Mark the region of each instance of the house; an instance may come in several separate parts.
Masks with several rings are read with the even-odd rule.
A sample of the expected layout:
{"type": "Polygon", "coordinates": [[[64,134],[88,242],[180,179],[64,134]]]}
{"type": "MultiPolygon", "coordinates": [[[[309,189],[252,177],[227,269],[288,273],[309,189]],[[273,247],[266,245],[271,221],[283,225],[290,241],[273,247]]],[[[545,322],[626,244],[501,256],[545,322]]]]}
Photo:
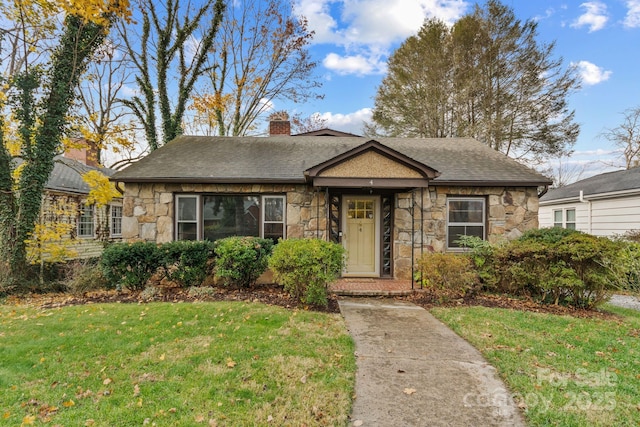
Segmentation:
{"type": "Polygon", "coordinates": [[[54,167],[45,186],[41,210],[35,232],[40,238],[30,242],[27,250],[32,261],[98,257],[101,254],[105,241],[121,241],[122,223],[122,198],[115,199],[106,206],[97,206],[86,203],[91,187],[81,178],[85,173],[96,170],[109,177],[116,171],[98,166],[90,148],[73,148],[54,159],[54,167]]]}
{"type": "Polygon", "coordinates": [[[232,234],[261,236],[267,238],[315,237],[341,243],[347,249],[348,257],[344,276],[411,278],[415,259],[425,251],[462,251],[457,240],[460,235],[472,235],[493,241],[520,236],[525,230],[538,227],[538,188],[551,184],[547,178],[473,139],[463,138],[434,139],[378,138],[373,139],[341,134],[289,136],[288,123],[272,123],[269,137],[225,137],[181,136],[110,178],[125,185],[122,236],[125,241],[143,240],[161,243],[185,239],[218,239],[232,234]]]}
{"type": "Polygon", "coordinates": [[[575,229],[599,236],[611,236],[620,235],[632,230],[640,230],[640,167],[631,169],[605,173],[588,178],[560,188],[550,190],[540,199],[539,220],[541,227],[559,227],[575,229]]]}

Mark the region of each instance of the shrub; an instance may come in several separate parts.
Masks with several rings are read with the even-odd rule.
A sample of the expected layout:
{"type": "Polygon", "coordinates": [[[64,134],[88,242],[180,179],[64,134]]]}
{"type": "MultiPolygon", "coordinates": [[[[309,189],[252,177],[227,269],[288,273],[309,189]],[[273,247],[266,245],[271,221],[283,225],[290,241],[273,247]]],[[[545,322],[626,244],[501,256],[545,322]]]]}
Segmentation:
{"type": "Polygon", "coordinates": [[[161,245],[159,249],[161,256],[161,262],[164,269],[166,277],[182,286],[191,286],[200,285],[213,270],[214,250],[214,243],[207,241],[175,241],[161,245]]]}
{"type": "Polygon", "coordinates": [[[99,267],[99,260],[95,259],[82,259],[69,261],[66,267],[66,271],[64,283],[67,291],[75,295],[82,295],[90,291],[108,288],[109,283],[104,276],[102,271],[99,267]]]}
{"type": "Polygon", "coordinates": [[[232,285],[240,287],[246,287],[252,285],[262,273],[266,271],[269,257],[273,247],[273,241],[269,239],[265,239],[254,237],[246,237],[232,236],[216,241],[214,247],[214,252],[216,256],[215,269],[216,276],[222,280],[225,285],[232,285]]]}
{"type": "Polygon", "coordinates": [[[640,292],[640,243],[636,242],[621,241],[620,243],[621,247],[617,258],[612,268],[617,275],[621,288],[628,291],[638,293],[640,292]]]}
{"type": "Polygon", "coordinates": [[[327,290],[328,284],[340,274],[344,265],[344,249],[341,245],[317,239],[288,239],[279,243],[275,248],[269,262],[269,267],[273,271],[276,282],[283,285],[285,290],[299,301],[308,304],[326,307],[328,305],[327,290]]]}
{"type": "Polygon", "coordinates": [[[452,292],[460,296],[464,296],[472,293],[476,291],[478,287],[478,276],[474,268],[473,261],[466,255],[450,253],[439,253],[432,252],[423,254],[417,263],[417,269],[413,278],[423,286],[433,291],[443,291],[452,292]]]}
{"type": "Polygon", "coordinates": [[[502,245],[493,245],[487,241],[475,236],[461,236],[458,241],[461,246],[470,249],[465,254],[469,256],[475,268],[480,284],[487,289],[494,289],[497,282],[494,260],[495,252],[502,245]]]}
{"type": "Polygon", "coordinates": [[[548,233],[544,231],[539,234],[535,233],[525,234],[519,239],[512,241],[494,253],[494,266],[497,272],[499,284],[502,289],[509,288],[516,283],[519,291],[525,293],[542,302],[589,308],[604,301],[611,291],[620,287],[614,265],[620,250],[620,245],[608,239],[574,231],[568,232],[548,233]]]}
{"type": "Polygon", "coordinates": [[[584,234],[575,230],[558,227],[549,227],[547,228],[531,229],[526,231],[518,240],[521,241],[535,241],[545,243],[557,243],[570,236],[577,234],[584,234]]]}
{"type": "Polygon", "coordinates": [[[102,271],[110,286],[119,288],[122,287],[131,290],[140,290],[144,289],[148,280],[157,270],[161,265],[162,256],[155,243],[145,242],[137,242],[132,244],[124,243],[114,243],[106,247],[103,252],[101,262],[102,271]]]}

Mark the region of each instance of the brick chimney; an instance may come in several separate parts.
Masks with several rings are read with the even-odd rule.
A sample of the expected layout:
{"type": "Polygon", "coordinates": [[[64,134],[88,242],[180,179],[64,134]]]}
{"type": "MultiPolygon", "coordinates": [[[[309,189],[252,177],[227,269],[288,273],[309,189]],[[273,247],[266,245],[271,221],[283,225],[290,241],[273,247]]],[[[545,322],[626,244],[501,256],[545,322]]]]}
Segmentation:
{"type": "Polygon", "coordinates": [[[289,114],[283,111],[272,113],[269,117],[269,136],[290,136],[291,132],[291,124],[289,120],[289,114]]]}
{"type": "Polygon", "coordinates": [[[73,139],[73,147],[67,147],[63,155],[64,157],[76,160],[88,166],[96,167],[100,166],[97,160],[98,158],[98,150],[96,144],[84,138],[73,139]]]}

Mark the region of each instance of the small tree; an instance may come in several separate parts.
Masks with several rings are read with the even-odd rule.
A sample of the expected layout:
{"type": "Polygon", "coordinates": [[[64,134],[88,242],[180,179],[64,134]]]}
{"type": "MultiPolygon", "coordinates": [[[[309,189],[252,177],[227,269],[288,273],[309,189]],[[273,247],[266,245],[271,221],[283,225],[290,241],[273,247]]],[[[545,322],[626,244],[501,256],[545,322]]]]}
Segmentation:
{"type": "Polygon", "coordinates": [[[640,166],[640,107],[636,107],[628,109],[623,112],[623,121],[618,127],[605,130],[604,137],[611,142],[617,147],[621,149],[625,164],[626,169],[630,169],[634,167],[640,166]]]}

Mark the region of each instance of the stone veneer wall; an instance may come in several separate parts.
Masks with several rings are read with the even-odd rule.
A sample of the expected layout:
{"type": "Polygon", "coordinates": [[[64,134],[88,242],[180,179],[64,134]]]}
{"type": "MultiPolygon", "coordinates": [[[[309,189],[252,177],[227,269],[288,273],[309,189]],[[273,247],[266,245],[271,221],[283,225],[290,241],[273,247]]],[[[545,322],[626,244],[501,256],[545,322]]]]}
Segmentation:
{"type": "MultiPolygon", "coordinates": [[[[287,237],[314,237],[326,239],[326,201],[324,192],[315,193],[312,188],[302,185],[282,185],[150,184],[127,183],[123,204],[122,236],[125,241],[147,240],[162,243],[172,241],[174,237],[174,197],[175,193],[287,194],[287,237]]],[[[504,238],[511,239],[519,237],[524,231],[538,227],[538,198],[536,188],[524,188],[484,187],[474,188],[434,186],[424,190],[422,204],[424,220],[422,231],[423,247],[424,252],[431,250],[440,252],[446,250],[446,202],[448,196],[484,196],[487,201],[487,233],[489,242],[496,242],[504,238]]],[[[393,235],[394,276],[398,278],[411,278],[412,217],[411,212],[411,193],[397,194],[393,235]]],[[[415,256],[420,256],[420,229],[417,223],[413,236],[416,243],[415,256]]],[[[420,218],[420,199],[414,206],[414,218],[420,218]]],[[[416,200],[420,194],[418,189],[416,200]]]]}
{"type": "MultiPolygon", "coordinates": [[[[484,196],[487,204],[487,237],[490,242],[494,243],[502,239],[516,239],[526,231],[538,227],[538,197],[536,188],[526,187],[460,187],[434,186],[424,190],[422,204],[424,220],[422,230],[419,229],[420,208],[420,196],[419,189],[415,194],[414,217],[417,221],[414,229],[415,257],[419,257],[421,252],[420,243],[422,238],[424,252],[431,251],[442,252],[446,250],[447,223],[446,206],[448,197],[465,196],[484,196]]],[[[411,278],[412,217],[411,212],[411,202],[412,198],[410,193],[397,194],[394,222],[394,275],[398,278],[411,278]]]]}
{"type": "Polygon", "coordinates": [[[324,239],[326,235],[326,226],[325,197],[324,193],[316,193],[305,185],[250,185],[228,184],[201,184],[127,183],[123,203],[122,236],[124,241],[154,241],[158,243],[171,242],[174,238],[174,195],[181,193],[196,194],[200,193],[215,194],[227,193],[232,194],[286,194],[287,200],[286,220],[287,224],[287,237],[316,237],[324,239]]]}

